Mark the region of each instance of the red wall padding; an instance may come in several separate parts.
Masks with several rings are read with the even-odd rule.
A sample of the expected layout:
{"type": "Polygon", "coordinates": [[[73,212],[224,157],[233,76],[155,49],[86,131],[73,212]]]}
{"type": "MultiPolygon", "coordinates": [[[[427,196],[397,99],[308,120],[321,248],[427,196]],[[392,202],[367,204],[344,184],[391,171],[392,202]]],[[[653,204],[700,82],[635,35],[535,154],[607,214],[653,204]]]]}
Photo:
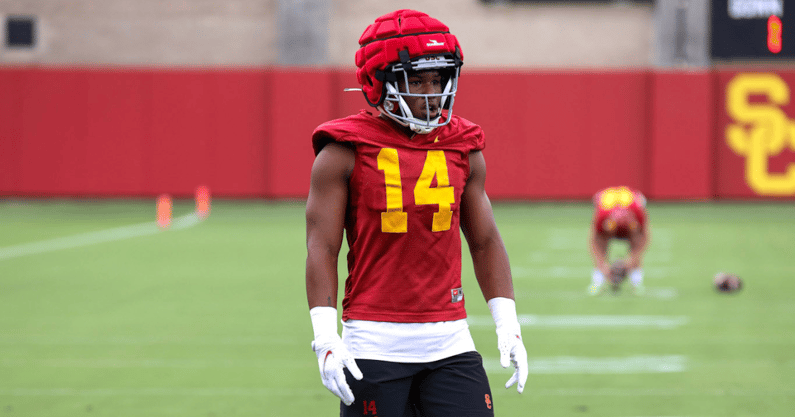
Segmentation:
{"type": "Polygon", "coordinates": [[[649,90],[650,118],[648,126],[647,151],[644,159],[647,163],[648,181],[646,190],[648,195],[661,199],[690,199],[699,200],[716,196],[712,189],[714,158],[714,148],[712,138],[714,127],[714,112],[715,104],[711,81],[711,74],[706,72],[669,73],[660,72],[651,77],[649,90]]]}
{"type": "Polygon", "coordinates": [[[627,73],[464,73],[454,109],[458,115],[478,122],[485,130],[487,141],[485,153],[488,165],[488,193],[494,198],[589,198],[598,188],[621,183],[641,188],[645,185],[644,142],[647,113],[645,102],[645,90],[648,76],[645,72],[627,73]]]}
{"type": "Polygon", "coordinates": [[[716,90],[720,93],[719,102],[722,106],[717,113],[716,133],[714,139],[716,175],[714,185],[716,194],[723,197],[736,199],[757,198],[760,194],[772,198],[795,198],[795,119],[795,104],[793,94],[795,83],[795,72],[745,72],[737,70],[726,70],[716,74],[716,90]],[[735,150],[730,146],[727,132],[732,124],[745,134],[745,139],[741,141],[746,149],[735,150]],[[730,110],[729,96],[732,89],[736,90],[734,111],[730,110]]]}
{"type": "MultiPolygon", "coordinates": [[[[342,92],[345,87],[357,87],[353,72],[325,69],[150,69],[0,68],[0,195],[39,196],[151,196],[162,193],[189,197],[198,185],[207,185],[215,196],[238,197],[305,198],[313,156],[309,138],[314,128],[324,121],[354,113],[365,106],[361,92],[342,92]]],[[[464,70],[454,108],[455,113],[481,124],[487,136],[488,192],[493,199],[584,199],[603,186],[624,184],[644,190],[651,199],[695,199],[771,197],[747,184],[746,155],[739,155],[728,146],[724,132],[736,120],[726,111],[727,86],[741,71],[661,72],[647,70],[598,72],[464,70]]],[[[795,135],[789,136],[784,151],[769,154],[770,179],[779,180],[779,189],[788,190],[787,168],[795,166],[795,135]]],[[[764,106],[771,115],[764,93],[750,96],[750,106],[764,106]]],[[[795,72],[777,72],[786,85],[795,85],[795,72]]],[[[782,113],[795,114],[790,103],[777,105],[782,113]]],[[[763,124],[745,121],[743,127],[750,131],[763,124]]],[[[795,196],[795,190],[789,195],[779,192],[774,198],[795,196]]]]}
{"type": "Polygon", "coordinates": [[[260,196],[269,195],[272,180],[268,175],[269,138],[273,127],[268,109],[273,105],[273,74],[266,71],[202,71],[182,70],[160,71],[57,69],[5,69],[0,72],[0,110],[4,110],[0,116],[0,193],[24,195],[95,195],[128,196],[153,195],[164,192],[191,195],[196,186],[204,184],[221,195],[260,196]]]}

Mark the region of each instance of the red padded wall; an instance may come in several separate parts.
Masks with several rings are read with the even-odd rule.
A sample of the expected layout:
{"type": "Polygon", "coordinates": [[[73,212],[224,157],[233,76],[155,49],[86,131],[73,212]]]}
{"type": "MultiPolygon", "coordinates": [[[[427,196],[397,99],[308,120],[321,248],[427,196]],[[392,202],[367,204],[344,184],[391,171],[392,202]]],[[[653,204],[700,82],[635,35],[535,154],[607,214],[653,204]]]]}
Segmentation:
{"type": "Polygon", "coordinates": [[[645,93],[648,75],[644,72],[611,73],[513,72],[509,73],[469,72],[462,79],[454,110],[459,115],[481,124],[486,134],[487,146],[485,152],[489,169],[487,184],[489,194],[496,198],[588,198],[600,187],[618,184],[641,187],[646,183],[645,136],[647,113],[645,93]]]}
{"type": "Polygon", "coordinates": [[[710,72],[659,72],[652,77],[650,90],[651,118],[649,125],[649,150],[646,158],[649,164],[649,181],[647,195],[660,199],[694,199],[699,200],[713,197],[712,180],[714,162],[712,138],[714,133],[714,100],[712,90],[712,78],[710,72]]]}
{"type": "Polygon", "coordinates": [[[795,197],[795,95],[795,71],[761,71],[757,69],[735,70],[727,69],[716,72],[716,99],[717,119],[715,141],[715,191],[721,197],[741,199],[763,197],[773,199],[795,197]],[[748,136],[742,141],[746,149],[735,149],[729,144],[727,129],[734,124],[748,136]],[[732,88],[732,83],[745,79],[745,87],[736,86],[736,99],[742,108],[731,114],[728,97],[732,88]],[[753,132],[761,132],[759,153],[751,152],[753,132]],[[755,155],[762,164],[749,165],[755,155]],[[778,125],[782,128],[773,133],[772,125],[778,125]]]}
{"type": "MultiPolygon", "coordinates": [[[[344,88],[357,87],[353,71],[329,69],[241,68],[181,69],[0,67],[0,195],[151,196],[163,193],[189,197],[198,185],[207,185],[215,196],[238,197],[305,198],[313,156],[310,144],[311,131],[322,122],[352,114],[367,106],[360,92],[343,92],[344,88]]],[[[764,121],[737,121],[727,110],[727,89],[740,70],[658,72],[645,70],[621,71],[506,71],[464,70],[454,108],[456,114],[481,124],[487,136],[488,192],[494,199],[585,199],[602,186],[624,184],[642,189],[650,198],[673,199],[746,198],[771,197],[749,185],[746,155],[739,154],[729,146],[725,136],[726,127],[740,123],[747,133],[764,125],[764,121]]],[[[779,181],[779,190],[795,185],[795,171],[790,181],[787,170],[795,170],[795,129],[786,129],[764,160],[767,171],[755,175],[779,181]]],[[[744,98],[751,109],[763,110],[788,126],[795,109],[788,95],[795,84],[795,71],[776,71],[774,86],[788,101],[771,103],[769,88],[744,98]]],[[[793,198],[795,191],[774,197],[793,198]]]]}
{"type": "Polygon", "coordinates": [[[265,156],[269,109],[273,95],[269,90],[272,74],[266,71],[224,70],[176,70],[57,69],[0,69],[0,91],[4,92],[0,104],[4,109],[2,123],[0,192],[4,194],[39,195],[153,195],[166,192],[178,195],[191,195],[197,185],[207,185],[218,195],[267,195],[267,182],[265,156]]]}

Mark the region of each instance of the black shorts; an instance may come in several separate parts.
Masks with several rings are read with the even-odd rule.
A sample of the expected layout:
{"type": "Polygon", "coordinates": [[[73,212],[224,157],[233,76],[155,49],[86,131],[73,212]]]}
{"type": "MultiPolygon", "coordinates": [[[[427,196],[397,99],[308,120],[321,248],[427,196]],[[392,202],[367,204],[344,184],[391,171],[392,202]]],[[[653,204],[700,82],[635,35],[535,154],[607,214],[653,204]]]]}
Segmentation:
{"type": "Polygon", "coordinates": [[[342,402],[340,416],[345,417],[359,417],[363,416],[380,417],[430,417],[453,416],[459,417],[494,416],[494,408],[488,379],[482,363],[482,357],[476,352],[468,352],[430,363],[400,363],[359,359],[355,361],[365,377],[360,381],[355,380],[346,369],[346,379],[353,392],[355,399],[351,406],[346,406],[342,402]]]}

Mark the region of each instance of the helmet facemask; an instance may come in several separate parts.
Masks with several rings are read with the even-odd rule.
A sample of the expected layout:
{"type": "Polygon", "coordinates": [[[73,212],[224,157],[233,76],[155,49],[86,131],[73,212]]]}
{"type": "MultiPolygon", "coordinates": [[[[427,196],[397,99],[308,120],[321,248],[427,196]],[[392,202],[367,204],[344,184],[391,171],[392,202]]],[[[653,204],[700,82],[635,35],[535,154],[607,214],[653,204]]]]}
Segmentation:
{"type": "Polygon", "coordinates": [[[405,54],[401,54],[401,62],[390,65],[384,71],[384,90],[383,103],[377,108],[383,113],[401,125],[409,127],[412,131],[422,134],[430,133],[433,129],[446,125],[451,119],[454,100],[457,89],[458,78],[460,70],[460,61],[448,54],[427,56],[417,58],[409,60],[405,54]],[[442,78],[442,92],[429,94],[410,93],[409,82],[409,77],[423,71],[436,70],[442,78]],[[405,98],[421,97],[425,107],[425,118],[413,114],[405,98]],[[431,117],[431,101],[435,98],[439,99],[438,111],[435,117],[431,117]]]}

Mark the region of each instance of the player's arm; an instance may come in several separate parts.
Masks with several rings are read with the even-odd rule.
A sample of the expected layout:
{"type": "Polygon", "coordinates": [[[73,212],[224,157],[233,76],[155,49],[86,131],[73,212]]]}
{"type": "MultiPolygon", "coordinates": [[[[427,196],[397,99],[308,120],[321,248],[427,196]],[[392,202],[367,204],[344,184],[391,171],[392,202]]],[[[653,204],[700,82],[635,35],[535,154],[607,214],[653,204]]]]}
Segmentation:
{"type": "Polygon", "coordinates": [[[337,291],[338,287],[337,262],[342,242],[348,194],[348,181],[354,165],[354,155],[351,149],[336,143],[329,143],[321,150],[314,161],[311,173],[310,187],[306,209],[306,237],[307,249],[306,272],[306,290],[314,336],[312,347],[317,356],[321,378],[324,386],[349,406],[354,400],[354,396],[346,381],[343,368],[347,368],[355,378],[360,380],[363,376],[354,359],[340,338],[337,329],[337,291]]]}
{"type": "Polygon", "coordinates": [[[637,233],[631,236],[630,241],[628,257],[628,267],[631,269],[636,269],[642,267],[643,257],[650,241],[650,231],[648,225],[644,225],[637,233]]]}
{"type": "Polygon", "coordinates": [[[337,268],[338,257],[342,242],[346,207],[348,195],[348,180],[354,164],[353,151],[344,145],[331,143],[323,148],[317,156],[312,166],[310,186],[306,207],[306,241],[307,249],[306,272],[306,288],[309,307],[326,306],[336,308],[338,283],[337,268]]]}
{"type": "Polygon", "coordinates": [[[609,276],[610,270],[610,265],[607,257],[608,253],[609,238],[597,232],[595,224],[591,228],[589,243],[590,251],[594,264],[595,268],[602,272],[605,277],[609,276]]]}
{"type": "Polygon", "coordinates": [[[630,236],[629,243],[629,250],[627,262],[630,269],[637,269],[642,267],[643,258],[649,243],[651,235],[648,220],[648,215],[646,211],[646,205],[647,201],[645,196],[637,190],[634,195],[634,203],[640,209],[636,214],[636,218],[642,225],[636,233],[630,236]]]}
{"type": "Polygon", "coordinates": [[[495,221],[491,204],[485,191],[485,184],[486,170],[485,160],[481,152],[471,152],[470,157],[470,176],[463,192],[461,203],[461,227],[469,247],[473,262],[475,275],[484,296],[487,300],[497,297],[502,297],[514,299],[514,294],[508,255],[495,221]]]}
{"type": "Polygon", "coordinates": [[[470,175],[463,192],[460,206],[461,214],[461,227],[471,253],[476,278],[487,302],[496,326],[501,365],[505,367],[514,365],[514,373],[505,385],[506,389],[516,383],[518,392],[522,393],[528,374],[527,353],[521,338],[521,328],[519,324],[515,306],[513,286],[508,256],[503,241],[496,225],[491,204],[485,191],[486,165],[482,152],[472,152],[469,157],[470,167],[470,175]]]}

